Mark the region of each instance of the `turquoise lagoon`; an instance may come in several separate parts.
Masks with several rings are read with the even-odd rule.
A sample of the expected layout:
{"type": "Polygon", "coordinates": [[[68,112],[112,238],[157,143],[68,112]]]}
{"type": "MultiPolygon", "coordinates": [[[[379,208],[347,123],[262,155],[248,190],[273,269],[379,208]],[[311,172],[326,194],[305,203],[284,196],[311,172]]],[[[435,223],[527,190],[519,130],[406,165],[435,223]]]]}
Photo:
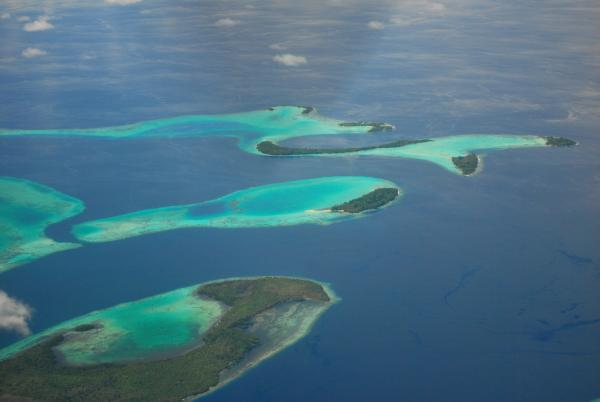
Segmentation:
{"type": "Polygon", "coordinates": [[[75,237],[84,242],[101,242],[117,240],[145,234],[175,229],[195,227],[236,228],[287,226],[302,224],[325,224],[337,222],[366,215],[330,211],[331,207],[359,198],[379,188],[397,188],[400,195],[400,189],[392,182],[379,178],[356,176],[340,176],[338,177],[325,177],[272,184],[244,189],[219,198],[201,203],[174,206],[138,211],[132,213],[85,222],[74,226],[72,231],[75,237]]]}
{"type": "Polygon", "coordinates": [[[194,294],[198,286],[192,286],[136,301],[122,304],[103,310],[96,311],[61,323],[0,350],[0,360],[8,358],[19,352],[37,344],[53,334],[65,333],[64,341],[54,349],[68,365],[82,365],[131,361],[158,358],[175,353],[182,353],[196,346],[201,336],[224,312],[222,305],[215,301],[201,299],[194,294]],[[82,332],[76,329],[83,325],[95,326],[82,332]]]}
{"type": "Polygon", "coordinates": [[[45,236],[45,229],[50,225],[79,214],[84,210],[85,206],[81,201],[44,185],[32,182],[28,180],[9,177],[0,177],[0,273],[53,253],[79,247],[78,243],[62,242],[57,242],[45,236]]]}
{"type": "Polygon", "coordinates": [[[304,136],[330,134],[356,134],[369,132],[375,127],[376,123],[347,126],[342,121],[321,116],[312,108],[300,106],[279,106],[263,110],[230,114],[206,115],[191,115],[147,121],[112,127],[84,129],[58,129],[24,130],[0,129],[0,136],[29,136],[33,135],[58,136],[83,136],[116,138],[114,139],[145,137],[177,137],[210,136],[232,137],[238,139],[240,148],[249,153],[260,154],[255,145],[263,141],[271,141],[276,142],[289,138],[304,136]]]}

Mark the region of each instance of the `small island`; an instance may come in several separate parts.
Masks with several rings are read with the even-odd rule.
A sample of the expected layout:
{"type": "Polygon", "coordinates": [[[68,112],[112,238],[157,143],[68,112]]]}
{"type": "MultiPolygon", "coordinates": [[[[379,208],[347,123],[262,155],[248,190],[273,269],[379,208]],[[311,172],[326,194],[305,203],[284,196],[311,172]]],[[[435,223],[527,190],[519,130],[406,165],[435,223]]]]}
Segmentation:
{"type": "Polygon", "coordinates": [[[359,213],[364,211],[376,209],[388,204],[397,198],[400,192],[398,188],[379,188],[361,197],[349,201],[342,204],[336,205],[331,208],[331,211],[338,212],[355,213],[359,213]]]}
{"type": "Polygon", "coordinates": [[[456,168],[460,170],[462,174],[466,176],[471,175],[476,171],[479,163],[479,159],[477,155],[472,153],[465,156],[452,157],[452,161],[456,167],[456,168]]]}
{"type": "MultiPolygon", "coordinates": [[[[174,205],[140,211],[84,222],[74,225],[72,232],[75,238],[83,242],[100,242],[113,241],[158,232],[183,228],[219,228],[230,229],[266,227],[293,226],[303,224],[322,224],[338,223],[346,220],[367,217],[367,214],[341,214],[331,210],[332,206],[341,205],[359,199],[378,189],[399,189],[394,183],[380,178],[361,176],[333,176],[284,182],[242,189],[218,198],[194,204],[174,205]]],[[[369,209],[378,208],[383,200],[378,191],[376,203],[371,197],[367,197],[368,203],[360,202],[361,208],[369,209]]],[[[400,192],[392,192],[395,198],[400,192]]]]}
{"type": "Polygon", "coordinates": [[[31,401],[180,401],[185,398],[197,397],[214,390],[237,377],[246,370],[305,336],[319,316],[331,306],[336,297],[325,285],[306,279],[278,277],[261,277],[218,281],[175,291],[93,313],[61,324],[0,351],[0,400],[31,401]],[[143,317],[129,316],[123,312],[150,315],[144,325],[137,326],[128,321],[140,321],[143,317]],[[188,335],[182,345],[173,344],[172,339],[179,339],[182,333],[188,335]],[[147,349],[148,337],[156,337],[154,350],[147,349]],[[131,356],[132,350],[146,350],[148,355],[131,356]],[[120,332],[115,326],[128,329],[120,332]],[[172,344],[164,346],[165,339],[172,344]],[[190,335],[194,338],[190,348],[190,335]],[[188,317],[187,312],[196,312],[188,317]],[[204,327],[197,322],[210,325],[204,327]]]}
{"type": "Polygon", "coordinates": [[[570,139],[563,137],[545,136],[547,137],[543,137],[546,141],[546,145],[556,147],[569,147],[573,146],[577,144],[576,142],[570,139]]]}

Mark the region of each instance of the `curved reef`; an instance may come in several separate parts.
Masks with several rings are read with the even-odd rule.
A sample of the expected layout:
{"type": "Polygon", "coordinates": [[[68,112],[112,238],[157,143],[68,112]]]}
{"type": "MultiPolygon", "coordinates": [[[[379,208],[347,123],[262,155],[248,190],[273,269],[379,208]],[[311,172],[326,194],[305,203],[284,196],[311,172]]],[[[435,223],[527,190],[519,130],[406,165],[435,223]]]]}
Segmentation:
{"type": "Polygon", "coordinates": [[[213,115],[191,115],[147,121],[126,125],[112,127],[83,129],[52,129],[34,130],[0,129],[0,136],[29,136],[34,135],[57,136],[84,136],[118,138],[155,137],[177,137],[212,136],[233,137],[239,139],[239,147],[249,153],[259,153],[256,147],[260,142],[267,141],[275,142],[294,137],[330,134],[355,134],[391,130],[393,126],[383,123],[358,122],[354,123],[319,116],[315,108],[303,106],[276,106],[268,109],[241,113],[213,115]]]}
{"type": "Polygon", "coordinates": [[[378,145],[348,148],[299,148],[283,146],[270,141],[263,141],[257,145],[257,149],[264,154],[274,156],[330,156],[363,155],[397,157],[425,160],[436,164],[451,172],[464,175],[471,175],[475,173],[479,164],[480,156],[476,155],[474,151],[489,150],[496,150],[527,147],[560,146],[571,146],[576,144],[574,141],[560,137],[524,136],[512,135],[461,135],[457,136],[440,137],[431,139],[399,140],[378,145]]]}
{"type": "Polygon", "coordinates": [[[0,351],[0,400],[55,401],[87,401],[91,400],[114,401],[134,400],[153,401],[179,401],[184,398],[197,397],[224,385],[245,371],[305,336],[321,314],[335,302],[335,296],[324,284],[304,279],[277,277],[224,280],[181,289],[88,314],[55,326],[0,351]]]}
{"type": "Polygon", "coordinates": [[[341,176],[339,177],[328,177],[286,182],[250,188],[232,193],[214,200],[201,203],[166,207],[139,211],[123,215],[85,222],[74,226],[72,232],[77,239],[87,242],[106,242],[161,231],[190,227],[236,228],[283,226],[311,223],[316,224],[326,224],[362,216],[361,214],[348,214],[336,207],[350,201],[358,199],[379,189],[391,189],[394,196],[390,193],[385,197],[369,198],[351,212],[360,212],[364,210],[378,208],[394,200],[400,193],[400,189],[392,182],[378,178],[368,177],[341,176]]]}
{"type": "Polygon", "coordinates": [[[0,177],[0,273],[50,254],[57,252],[79,247],[78,243],[57,242],[45,236],[45,229],[50,225],[61,221],[81,213],[85,208],[83,202],[46,186],[23,179],[8,177],[0,177]]]}
{"type": "Polygon", "coordinates": [[[474,151],[505,149],[538,146],[571,146],[577,143],[564,137],[508,135],[465,135],[441,137],[429,139],[414,139],[400,140],[373,146],[341,148],[304,148],[283,146],[279,142],[296,137],[321,135],[359,134],[389,131],[395,128],[390,124],[374,122],[346,122],[320,116],[314,107],[304,106],[278,106],[263,110],[231,114],[209,115],[192,115],[148,121],[113,127],[82,129],[57,129],[35,130],[0,129],[0,136],[18,136],[35,135],[58,136],[91,136],[115,138],[217,136],[238,138],[241,149],[249,153],[272,156],[332,156],[355,155],[388,156],[425,160],[436,164],[455,174],[471,175],[476,173],[479,157],[474,151]]]}

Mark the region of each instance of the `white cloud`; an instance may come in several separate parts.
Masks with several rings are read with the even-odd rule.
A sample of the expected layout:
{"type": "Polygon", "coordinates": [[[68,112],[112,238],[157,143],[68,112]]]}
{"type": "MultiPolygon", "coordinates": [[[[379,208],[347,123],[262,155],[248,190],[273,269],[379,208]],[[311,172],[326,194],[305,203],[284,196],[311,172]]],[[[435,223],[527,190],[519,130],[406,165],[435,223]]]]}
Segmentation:
{"type": "Polygon", "coordinates": [[[11,16],[11,14],[9,13],[3,13],[0,15],[0,19],[5,20],[5,19],[9,19],[11,16]]]}
{"type": "Polygon", "coordinates": [[[430,0],[408,0],[397,5],[398,14],[390,18],[390,22],[395,25],[404,26],[408,26],[423,23],[445,15],[448,8],[442,3],[430,0]]]}
{"type": "Polygon", "coordinates": [[[143,0],[104,0],[105,3],[113,5],[120,5],[122,6],[129,5],[141,2],[143,0]]]}
{"type": "Polygon", "coordinates": [[[280,50],[285,50],[288,48],[284,45],[279,43],[274,43],[276,44],[271,44],[269,47],[270,49],[275,50],[282,51],[280,50]]]}
{"type": "Polygon", "coordinates": [[[23,29],[28,32],[43,31],[51,29],[55,28],[54,27],[49,21],[49,17],[47,16],[40,16],[38,19],[31,22],[27,23],[23,26],[23,29]]]}
{"type": "Polygon", "coordinates": [[[17,21],[21,22],[25,22],[30,20],[30,17],[28,16],[19,16],[17,19],[17,21]]]}
{"type": "Polygon", "coordinates": [[[235,26],[239,24],[240,22],[239,20],[235,20],[230,18],[224,18],[217,20],[214,24],[214,26],[219,27],[223,27],[227,28],[235,26]]]}
{"type": "Polygon", "coordinates": [[[32,309],[28,306],[19,301],[8,296],[5,292],[0,290],[0,329],[4,330],[15,331],[23,336],[31,334],[30,333],[28,322],[32,314],[32,309]]]}
{"type": "Polygon", "coordinates": [[[36,48],[32,48],[31,47],[24,49],[22,52],[22,56],[26,58],[31,58],[41,56],[43,56],[47,54],[47,52],[43,50],[36,48]]]}
{"type": "Polygon", "coordinates": [[[367,24],[370,29],[379,30],[383,29],[385,26],[383,22],[379,21],[371,21],[367,24]]]}
{"type": "Polygon", "coordinates": [[[280,55],[277,55],[272,58],[276,62],[286,66],[297,66],[302,65],[307,63],[307,59],[303,56],[299,56],[291,54],[284,54],[280,55]]]}

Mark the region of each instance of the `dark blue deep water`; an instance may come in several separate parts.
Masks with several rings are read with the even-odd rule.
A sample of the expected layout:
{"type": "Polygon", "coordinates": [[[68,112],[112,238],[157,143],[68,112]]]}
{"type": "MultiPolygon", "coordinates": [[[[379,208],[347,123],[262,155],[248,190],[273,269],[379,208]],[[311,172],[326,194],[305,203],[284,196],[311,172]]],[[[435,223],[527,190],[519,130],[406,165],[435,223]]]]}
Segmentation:
{"type": "MultiPolygon", "coordinates": [[[[587,402],[600,395],[600,97],[594,26],[599,10],[591,3],[576,0],[571,9],[552,2],[536,7],[512,3],[488,9],[486,2],[447,4],[444,12],[430,17],[383,2],[371,6],[310,3],[303,7],[285,2],[276,5],[206,4],[199,2],[142,2],[126,7],[79,8],[67,1],[48,11],[26,2],[22,9],[7,4],[11,17],[0,22],[1,50],[0,128],[40,128],[105,126],[190,113],[225,113],[283,104],[315,105],[324,115],[347,119],[387,121],[398,129],[382,139],[470,133],[518,133],[569,136],[581,144],[574,149],[524,149],[489,153],[482,173],[466,179],[425,162],[389,158],[269,158],[241,153],[233,139],[189,138],[126,140],[67,138],[0,138],[0,174],[35,180],[85,201],[85,213],[48,229],[53,238],[69,240],[69,227],[77,222],[148,208],[205,201],[250,186],[329,175],[370,175],[395,181],[406,192],[402,201],[366,218],[332,225],[238,230],[199,229],[179,230],[86,247],[50,256],[0,275],[0,289],[34,307],[33,332],[90,311],[204,281],[234,276],[281,275],[303,276],[330,283],[342,300],[327,312],[305,338],[204,401],[394,401],[587,402]],[[53,14],[55,29],[40,33],[22,32],[17,16],[53,14]],[[307,57],[308,64],[292,68],[272,62],[274,42],[307,57]],[[28,45],[47,49],[48,55],[26,60],[19,53],[28,45]],[[406,25],[386,19],[412,12],[426,19],[406,25]],[[213,25],[225,15],[241,22],[224,30],[213,25]],[[366,22],[384,20],[385,30],[368,30],[366,22]]],[[[0,331],[0,348],[16,340],[16,335],[0,331]]]]}

